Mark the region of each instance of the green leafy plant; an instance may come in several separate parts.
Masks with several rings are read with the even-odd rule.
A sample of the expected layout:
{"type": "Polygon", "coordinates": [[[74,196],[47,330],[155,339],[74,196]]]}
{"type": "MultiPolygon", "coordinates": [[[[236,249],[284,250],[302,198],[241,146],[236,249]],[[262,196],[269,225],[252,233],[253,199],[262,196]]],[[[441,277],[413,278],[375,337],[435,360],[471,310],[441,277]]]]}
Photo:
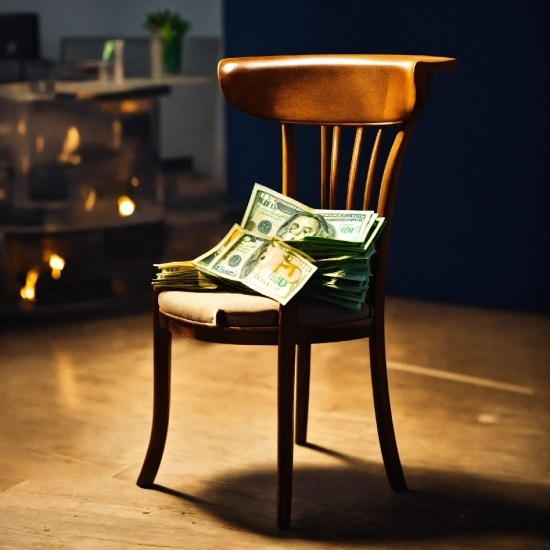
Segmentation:
{"type": "Polygon", "coordinates": [[[160,34],[165,42],[167,42],[182,35],[191,28],[190,22],[184,19],[177,13],[173,13],[167,9],[146,15],[147,17],[143,27],[154,33],[160,34]]]}

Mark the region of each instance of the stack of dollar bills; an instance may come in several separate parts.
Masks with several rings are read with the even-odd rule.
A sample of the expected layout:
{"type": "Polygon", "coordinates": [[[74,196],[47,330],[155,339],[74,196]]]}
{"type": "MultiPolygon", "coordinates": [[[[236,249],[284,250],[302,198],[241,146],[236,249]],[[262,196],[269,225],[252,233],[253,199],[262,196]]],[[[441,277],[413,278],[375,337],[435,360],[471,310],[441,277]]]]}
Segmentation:
{"type": "Polygon", "coordinates": [[[256,183],[241,224],[235,224],[223,239],[215,247],[192,261],[155,264],[160,270],[153,284],[158,286],[186,290],[234,290],[259,293],[285,304],[298,293],[358,310],[365,301],[370,279],[370,259],[375,250],[374,245],[385,222],[372,211],[322,210],[312,208],[256,183]]]}

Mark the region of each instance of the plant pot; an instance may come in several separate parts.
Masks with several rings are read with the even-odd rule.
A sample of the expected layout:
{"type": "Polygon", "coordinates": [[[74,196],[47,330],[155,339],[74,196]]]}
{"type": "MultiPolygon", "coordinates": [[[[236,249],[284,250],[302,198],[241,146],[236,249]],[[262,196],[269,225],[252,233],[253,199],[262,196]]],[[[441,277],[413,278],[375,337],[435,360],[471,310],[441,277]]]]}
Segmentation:
{"type": "Polygon", "coordinates": [[[164,69],[166,73],[177,73],[180,71],[181,59],[181,35],[176,35],[178,36],[165,37],[163,41],[163,59],[164,69]]]}

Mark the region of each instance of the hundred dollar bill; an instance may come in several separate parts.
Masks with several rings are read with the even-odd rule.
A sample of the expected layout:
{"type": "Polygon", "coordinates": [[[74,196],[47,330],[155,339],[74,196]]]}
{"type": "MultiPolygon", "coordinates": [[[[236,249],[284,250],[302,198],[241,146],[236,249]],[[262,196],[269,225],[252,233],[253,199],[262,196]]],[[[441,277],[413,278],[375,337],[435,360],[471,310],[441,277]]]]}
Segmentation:
{"type": "Polygon", "coordinates": [[[323,281],[329,279],[334,279],[354,281],[363,281],[367,280],[370,276],[370,268],[365,268],[367,269],[362,272],[339,271],[335,271],[328,273],[323,273],[318,270],[315,275],[315,279],[323,281]]]}
{"type": "Polygon", "coordinates": [[[156,275],[156,279],[151,282],[156,287],[167,287],[180,289],[197,290],[214,290],[218,288],[218,285],[204,275],[189,261],[184,261],[180,262],[172,262],[161,264],[154,264],[161,270],[156,275]]]}
{"type": "Polygon", "coordinates": [[[286,241],[294,241],[306,238],[319,238],[323,243],[325,239],[362,243],[365,239],[370,228],[376,219],[376,214],[371,211],[331,210],[316,210],[257,183],[256,182],[241,224],[244,229],[256,232],[268,236],[276,236],[286,241]]]}
{"type": "Polygon", "coordinates": [[[358,257],[351,255],[344,255],[340,256],[321,258],[316,261],[320,270],[326,271],[327,269],[331,270],[337,268],[342,269],[360,267],[369,265],[369,257],[364,257],[362,256],[358,257]]]}
{"type": "Polygon", "coordinates": [[[308,296],[333,303],[345,307],[356,310],[361,310],[363,301],[359,299],[345,297],[339,296],[336,297],[330,294],[327,294],[323,292],[319,292],[317,289],[313,289],[306,285],[303,292],[304,295],[308,296]]]}
{"type": "Polygon", "coordinates": [[[369,280],[371,276],[370,268],[368,268],[362,272],[357,272],[353,275],[351,274],[344,277],[333,277],[334,273],[338,273],[336,272],[329,273],[327,274],[323,273],[318,270],[315,275],[315,279],[323,281],[329,278],[339,278],[343,280],[357,280],[355,281],[369,280]]]}
{"type": "Polygon", "coordinates": [[[379,236],[381,231],[385,224],[385,217],[381,217],[376,219],[371,231],[370,231],[368,236],[366,240],[363,245],[363,250],[371,255],[374,253],[374,242],[379,236]]]}
{"type": "Polygon", "coordinates": [[[352,250],[343,250],[336,247],[325,248],[311,247],[308,245],[306,241],[297,241],[292,243],[292,246],[307,254],[319,262],[326,260],[331,260],[336,257],[340,257],[341,264],[348,261],[356,261],[361,260],[368,261],[372,255],[372,251],[363,249],[363,245],[361,244],[352,250]],[[342,252],[346,252],[345,256],[340,256],[342,252]]]}
{"type": "Polygon", "coordinates": [[[242,282],[241,271],[250,258],[254,256],[263,246],[269,244],[271,239],[260,236],[251,232],[242,230],[237,224],[216,247],[193,260],[194,265],[203,272],[209,274],[233,281],[242,282]]]}
{"type": "MultiPolygon", "coordinates": [[[[338,210],[316,210],[315,212],[323,217],[330,229],[328,239],[334,239],[345,242],[362,243],[367,236],[370,229],[377,218],[376,213],[371,211],[338,210]]],[[[321,235],[308,236],[308,240],[315,242],[324,243],[326,238],[321,235]]]]}
{"type": "Polygon", "coordinates": [[[325,281],[317,279],[314,282],[314,284],[333,288],[338,289],[344,291],[360,291],[364,290],[368,288],[368,280],[366,279],[362,281],[350,280],[345,280],[333,278],[325,281]]]}
{"type": "Polygon", "coordinates": [[[249,266],[252,270],[247,273],[244,280],[244,284],[262,294],[276,300],[284,305],[306,284],[316,270],[315,266],[300,252],[279,239],[273,238],[256,261],[249,266]]]}
{"type": "Polygon", "coordinates": [[[152,264],[156,267],[160,269],[162,273],[172,273],[191,270],[192,271],[197,269],[190,261],[175,261],[177,262],[172,262],[157,264],[152,264]]]}
{"type": "MultiPolygon", "coordinates": [[[[270,237],[277,236],[284,238],[278,232],[285,233],[285,225],[288,220],[297,216],[310,217],[314,213],[313,209],[289,197],[283,195],[266,187],[256,183],[252,191],[241,225],[246,230],[253,231],[270,237]]],[[[307,234],[316,232],[316,224],[313,218],[308,227],[304,226],[303,231],[307,234]]]]}
{"type": "Polygon", "coordinates": [[[265,237],[252,232],[243,230],[237,226],[228,239],[224,239],[219,245],[205,254],[192,261],[202,273],[226,280],[234,284],[243,285],[261,294],[269,297],[281,303],[285,304],[300,290],[314,273],[316,268],[307,256],[278,239],[265,237]]]}
{"type": "Polygon", "coordinates": [[[198,278],[194,280],[183,280],[175,279],[171,280],[153,281],[152,285],[156,288],[165,287],[172,289],[195,291],[193,290],[218,290],[221,286],[217,284],[205,279],[198,278]]]}

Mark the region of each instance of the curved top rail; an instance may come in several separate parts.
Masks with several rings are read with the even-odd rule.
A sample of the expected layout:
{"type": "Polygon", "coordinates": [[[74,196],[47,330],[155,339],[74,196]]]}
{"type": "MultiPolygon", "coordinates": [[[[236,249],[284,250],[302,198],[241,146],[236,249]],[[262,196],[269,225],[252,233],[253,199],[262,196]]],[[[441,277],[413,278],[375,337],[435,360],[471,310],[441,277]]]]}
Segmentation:
{"type": "Polygon", "coordinates": [[[433,72],[455,69],[459,63],[453,58],[410,55],[381,55],[343,54],[339,55],[304,55],[230,58],[221,60],[218,67],[218,77],[221,89],[229,102],[239,109],[253,116],[290,123],[349,125],[394,124],[401,122],[413,114],[417,116],[425,103],[433,72]]]}

